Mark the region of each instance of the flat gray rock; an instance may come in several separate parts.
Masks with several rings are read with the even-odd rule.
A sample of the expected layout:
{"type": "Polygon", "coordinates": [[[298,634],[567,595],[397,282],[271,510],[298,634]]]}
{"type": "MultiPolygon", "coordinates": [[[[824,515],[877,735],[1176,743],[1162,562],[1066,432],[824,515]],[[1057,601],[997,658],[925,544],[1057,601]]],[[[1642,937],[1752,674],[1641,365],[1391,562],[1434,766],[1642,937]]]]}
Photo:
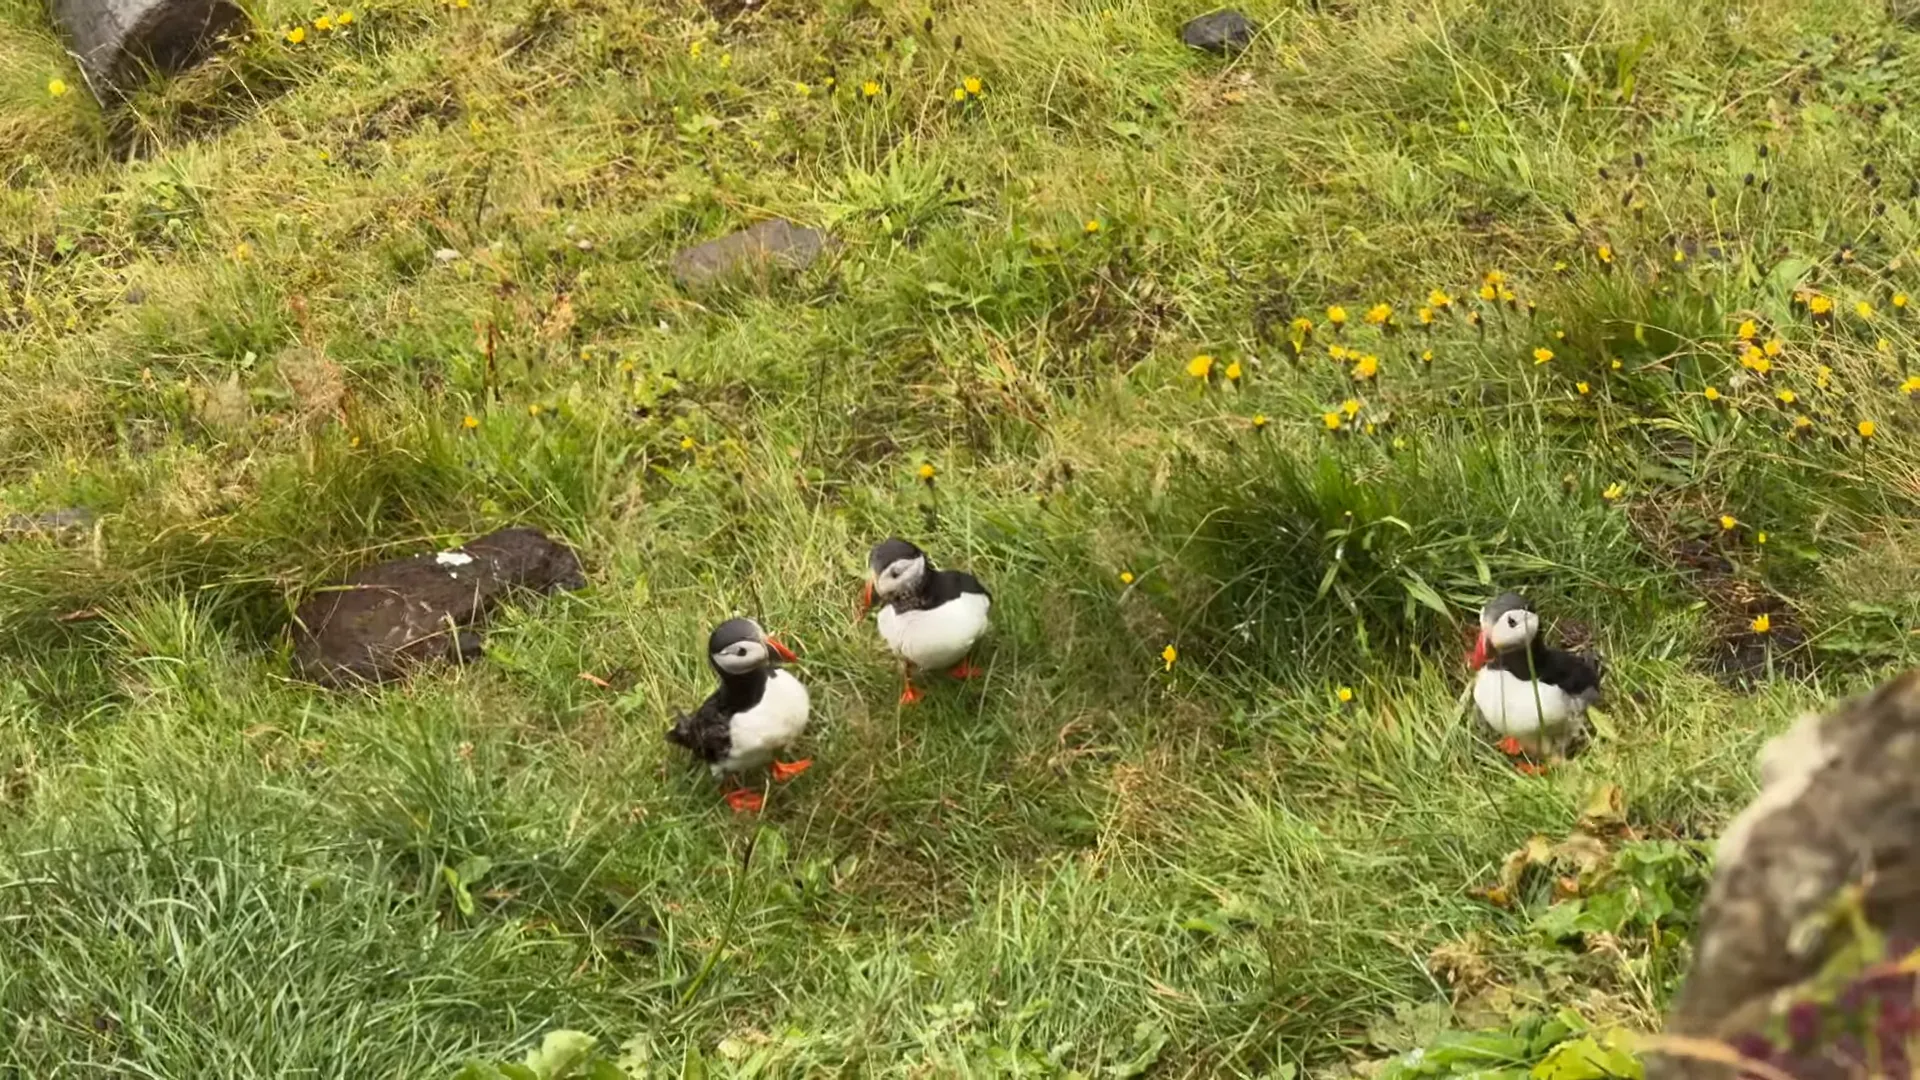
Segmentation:
{"type": "Polygon", "coordinates": [[[330,688],[396,680],[418,664],[439,660],[479,658],[483,627],[500,604],[516,593],[533,594],[584,587],[586,582],[574,551],[533,528],[517,527],[498,530],[457,549],[376,564],[308,597],[295,612],[293,665],[297,676],[330,688]]]}
{"type": "Polygon", "coordinates": [[[245,25],[243,11],[231,0],[51,0],[54,19],[67,36],[93,90],[102,96],[137,85],[148,73],[173,74],[195,64],[209,52],[220,35],[245,25]]]}
{"type": "Polygon", "coordinates": [[[35,514],[10,514],[0,518],[0,542],[19,539],[40,538],[66,539],[88,531],[94,526],[95,516],[93,512],[84,508],[70,508],[35,514]]]}
{"type": "Polygon", "coordinates": [[[1192,19],[1183,26],[1181,32],[1182,41],[1190,47],[1218,55],[1228,55],[1240,52],[1251,44],[1257,29],[1248,17],[1236,10],[1222,9],[1192,19]]]}
{"type": "Polygon", "coordinates": [[[772,219],[733,234],[683,249],[672,256],[671,269],[674,276],[684,287],[697,288],[733,279],[761,276],[773,271],[798,272],[813,264],[832,244],[831,238],[823,232],[780,219],[772,219]]]}

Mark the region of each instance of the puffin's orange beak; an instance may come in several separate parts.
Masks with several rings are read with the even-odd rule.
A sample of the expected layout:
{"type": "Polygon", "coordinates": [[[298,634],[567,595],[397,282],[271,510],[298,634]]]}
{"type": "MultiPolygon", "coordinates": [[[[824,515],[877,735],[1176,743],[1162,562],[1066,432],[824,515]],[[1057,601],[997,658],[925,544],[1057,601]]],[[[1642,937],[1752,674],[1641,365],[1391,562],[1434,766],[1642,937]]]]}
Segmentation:
{"type": "Polygon", "coordinates": [[[784,661],[789,663],[798,662],[796,654],[776,638],[770,635],[765,638],[766,644],[784,661]]]}
{"type": "Polygon", "coordinates": [[[1478,670],[1485,664],[1488,658],[1488,639],[1486,631],[1483,627],[1477,634],[1475,644],[1467,659],[1470,670],[1478,670]]]}
{"type": "Polygon", "coordinates": [[[864,618],[872,607],[874,587],[872,580],[868,580],[864,585],[861,595],[859,608],[856,614],[856,618],[864,618]]]}

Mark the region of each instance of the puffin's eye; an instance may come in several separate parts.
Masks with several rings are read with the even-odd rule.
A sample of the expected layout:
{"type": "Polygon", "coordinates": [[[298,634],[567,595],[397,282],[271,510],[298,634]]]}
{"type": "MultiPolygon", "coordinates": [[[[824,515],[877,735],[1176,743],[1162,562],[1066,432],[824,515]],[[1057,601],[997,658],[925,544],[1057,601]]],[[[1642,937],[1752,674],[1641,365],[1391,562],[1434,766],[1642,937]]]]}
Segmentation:
{"type": "Polygon", "coordinates": [[[1515,616],[1509,615],[1507,623],[1510,628],[1518,627],[1517,619],[1515,616]]]}

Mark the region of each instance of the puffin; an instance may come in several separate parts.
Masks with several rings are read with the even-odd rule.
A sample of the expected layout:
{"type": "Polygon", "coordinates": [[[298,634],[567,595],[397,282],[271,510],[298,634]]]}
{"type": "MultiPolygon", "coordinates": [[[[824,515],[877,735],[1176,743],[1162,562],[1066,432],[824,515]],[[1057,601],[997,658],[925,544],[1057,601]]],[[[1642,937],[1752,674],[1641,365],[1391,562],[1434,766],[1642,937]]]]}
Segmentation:
{"type": "Polygon", "coordinates": [[[1600,697],[1601,668],[1592,659],[1548,646],[1541,639],[1540,617],[1522,596],[1508,591],[1491,600],[1482,610],[1478,637],[1469,662],[1475,674],[1471,693],[1483,722],[1501,738],[1498,745],[1524,773],[1537,774],[1541,767],[1532,761],[1562,751],[1585,731],[1585,713],[1600,697]]]}
{"type": "Polygon", "coordinates": [[[882,604],[877,619],[879,634],[902,663],[905,686],[899,700],[904,706],[918,702],[922,696],[912,683],[915,670],[947,669],[955,678],[968,679],[984,673],[968,661],[969,654],[988,628],[991,595],[978,579],[963,571],[935,569],[924,550],[898,537],[885,539],[871,550],[869,561],[870,574],[862,593],[860,614],[863,619],[876,603],[882,604]]]}
{"type": "Polygon", "coordinates": [[[810,698],[805,685],[779,665],[797,660],[793,652],[750,619],[736,617],[712,630],[707,645],[708,659],[719,680],[719,687],[691,714],[679,713],[665,736],[668,742],[688,750],[694,758],[707,764],[715,780],[734,776],[734,785],[724,796],[736,812],[757,812],[764,806],[761,793],[739,785],[737,775],[768,765],[775,779],[784,783],[811,767],[810,759],[787,763],[776,759],[803,734],[809,722],[810,698]]]}

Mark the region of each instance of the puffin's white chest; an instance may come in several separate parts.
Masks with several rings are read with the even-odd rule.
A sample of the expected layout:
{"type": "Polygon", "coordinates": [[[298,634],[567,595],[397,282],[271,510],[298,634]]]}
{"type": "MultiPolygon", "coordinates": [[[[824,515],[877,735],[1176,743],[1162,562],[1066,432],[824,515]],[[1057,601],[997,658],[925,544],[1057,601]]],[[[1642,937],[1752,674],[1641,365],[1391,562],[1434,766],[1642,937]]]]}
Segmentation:
{"type": "Polygon", "coordinates": [[[1585,702],[1572,697],[1556,686],[1523,678],[1503,669],[1483,668],[1476,675],[1473,691],[1474,701],[1484,722],[1497,733],[1525,740],[1530,736],[1564,730],[1584,712],[1585,702]]]}
{"type": "Polygon", "coordinates": [[[890,604],[878,614],[878,630],[893,652],[917,667],[925,669],[946,668],[963,660],[987,629],[990,598],[982,593],[964,593],[954,599],[932,608],[899,613],[890,604]]]}
{"type": "Polygon", "coordinates": [[[733,714],[730,725],[730,754],[712,766],[714,774],[749,771],[769,763],[804,732],[809,721],[810,697],[805,685],[784,670],[775,670],[769,676],[761,699],[753,708],[733,714]]]}

